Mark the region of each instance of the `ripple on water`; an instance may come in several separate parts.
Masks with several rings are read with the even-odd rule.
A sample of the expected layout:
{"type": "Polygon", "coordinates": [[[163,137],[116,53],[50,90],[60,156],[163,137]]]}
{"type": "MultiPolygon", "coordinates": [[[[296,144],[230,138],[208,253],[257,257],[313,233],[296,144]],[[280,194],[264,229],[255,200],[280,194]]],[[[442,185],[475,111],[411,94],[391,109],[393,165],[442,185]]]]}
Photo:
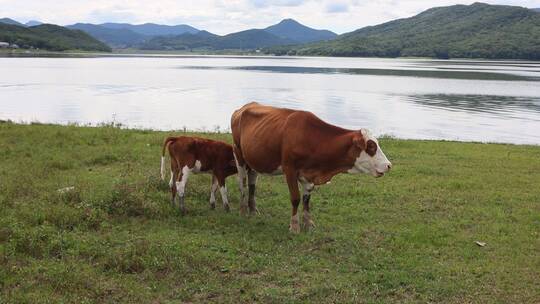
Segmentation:
{"type": "Polygon", "coordinates": [[[439,108],[450,110],[478,113],[483,113],[495,116],[524,119],[523,112],[531,113],[531,120],[540,121],[540,97],[505,96],[493,95],[474,95],[470,94],[466,95],[456,94],[420,94],[407,96],[407,100],[423,106],[439,108]]]}

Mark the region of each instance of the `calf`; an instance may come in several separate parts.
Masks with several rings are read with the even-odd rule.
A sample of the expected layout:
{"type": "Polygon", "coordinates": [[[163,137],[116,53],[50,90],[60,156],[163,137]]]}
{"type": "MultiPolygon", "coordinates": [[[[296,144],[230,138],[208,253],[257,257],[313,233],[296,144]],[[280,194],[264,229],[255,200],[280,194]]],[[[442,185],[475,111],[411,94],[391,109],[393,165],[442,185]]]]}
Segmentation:
{"type": "Polygon", "coordinates": [[[168,150],[171,162],[171,176],[169,184],[172,196],[171,202],[174,207],[177,192],[179,197],[179,207],[183,215],[187,212],[184,203],[185,187],[191,173],[200,173],[202,172],[212,174],[212,183],[210,197],[210,206],[214,210],[216,201],[215,192],[219,186],[225,211],[230,211],[227,195],[227,191],[225,180],[229,176],[237,173],[232,146],[226,143],[195,137],[180,136],[178,137],[169,137],[164,141],[161,162],[161,175],[162,181],[165,177],[165,151],[168,150]]]}
{"type": "Polygon", "coordinates": [[[288,185],[292,207],[290,230],[297,234],[300,230],[297,210],[300,202],[299,183],[303,186],[303,197],[302,195],[304,223],[307,229],[313,226],[309,211],[310,195],[315,186],[327,183],[338,173],[365,173],[380,177],[390,170],[391,164],[382,151],[376,138],[366,130],[349,130],[328,124],[310,112],[266,106],[254,102],[245,105],[233,113],[231,123],[234,145],[234,152],[237,162],[240,191],[242,195],[241,211],[256,212],[255,195],[255,186],[258,173],[273,174],[284,174],[288,185]],[[250,197],[245,194],[245,183],[247,177],[250,197]]]}

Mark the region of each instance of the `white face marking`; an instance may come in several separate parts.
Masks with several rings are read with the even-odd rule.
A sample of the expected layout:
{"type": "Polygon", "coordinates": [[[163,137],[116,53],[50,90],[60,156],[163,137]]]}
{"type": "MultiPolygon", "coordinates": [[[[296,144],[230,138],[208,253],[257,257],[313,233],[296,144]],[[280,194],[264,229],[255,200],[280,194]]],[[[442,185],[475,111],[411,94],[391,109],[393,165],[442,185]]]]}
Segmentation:
{"type": "Polygon", "coordinates": [[[369,131],[365,129],[361,129],[361,133],[365,141],[371,140],[377,144],[377,149],[375,154],[373,157],[367,154],[366,151],[362,151],[356,160],[354,166],[347,171],[350,173],[362,173],[371,174],[376,177],[379,177],[390,170],[391,164],[380,147],[377,139],[371,135],[369,131]]]}

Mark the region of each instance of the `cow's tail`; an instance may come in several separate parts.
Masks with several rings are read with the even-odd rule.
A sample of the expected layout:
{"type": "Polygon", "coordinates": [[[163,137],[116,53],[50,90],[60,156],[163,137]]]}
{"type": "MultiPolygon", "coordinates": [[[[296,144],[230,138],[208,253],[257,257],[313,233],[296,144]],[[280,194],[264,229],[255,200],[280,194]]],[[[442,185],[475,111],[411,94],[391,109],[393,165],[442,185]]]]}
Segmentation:
{"type": "Polygon", "coordinates": [[[167,137],[164,142],[163,144],[161,160],[161,169],[160,171],[161,175],[161,179],[164,180],[165,178],[165,153],[167,149],[168,151],[168,146],[177,138],[173,137],[167,137]]]}

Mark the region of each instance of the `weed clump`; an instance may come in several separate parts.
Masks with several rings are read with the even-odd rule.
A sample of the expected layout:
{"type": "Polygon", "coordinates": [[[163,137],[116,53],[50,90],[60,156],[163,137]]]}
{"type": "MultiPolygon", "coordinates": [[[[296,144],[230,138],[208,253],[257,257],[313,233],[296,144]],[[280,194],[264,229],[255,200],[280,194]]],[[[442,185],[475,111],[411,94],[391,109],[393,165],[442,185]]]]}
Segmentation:
{"type": "Polygon", "coordinates": [[[160,202],[153,200],[149,197],[151,189],[158,186],[154,184],[147,184],[143,182],[129,182],[125,180],[120,180],[113,185],[110,195],[99,203],[100,207],[104,209],[109,215],[114,216],[136,217],[159,218],[167,215],[164,205],[160,202]]]}

